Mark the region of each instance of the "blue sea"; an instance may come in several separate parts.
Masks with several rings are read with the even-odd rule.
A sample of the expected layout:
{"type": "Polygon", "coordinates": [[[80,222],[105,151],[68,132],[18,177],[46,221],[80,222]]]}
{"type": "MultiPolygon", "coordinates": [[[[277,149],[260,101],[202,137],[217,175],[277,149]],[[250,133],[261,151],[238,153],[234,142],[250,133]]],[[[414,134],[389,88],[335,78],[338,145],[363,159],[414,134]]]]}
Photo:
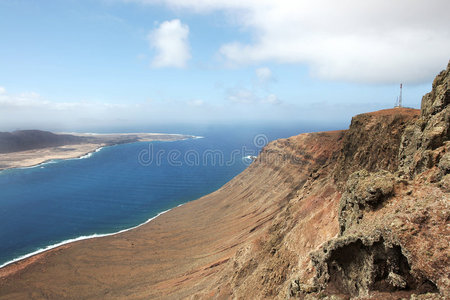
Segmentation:
{"type": "MultiPolygon", "coordinates": [[[[275,127],[253,126],[203,127],[173,131],[164,131],[170,133],[183,133],[203,137],[170,142],[140,142],[106,147],[80,159],[53,161],[31,168],[13,169],[0,172],[0,267],[9,263],[69,241],[116,233],[139,225],[167,210],[215,191],[245,169],[251,162],[246,156],[257,154],[267,141],[291,136],[303,132],[319,130],[300,125],[275,127]]],[[[156,132],[150,129],[145,132],[156,132]]]]}

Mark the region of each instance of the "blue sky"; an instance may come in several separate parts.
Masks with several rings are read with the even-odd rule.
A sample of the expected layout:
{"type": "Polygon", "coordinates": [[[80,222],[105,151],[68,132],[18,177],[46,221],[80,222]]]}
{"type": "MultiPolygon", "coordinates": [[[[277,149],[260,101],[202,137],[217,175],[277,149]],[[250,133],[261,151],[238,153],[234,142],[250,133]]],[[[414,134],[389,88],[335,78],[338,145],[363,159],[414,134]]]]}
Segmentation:
{"type": "Polygon", "coordinates": [[[430,90],[432,79],[450,60],[450,22],[446,14],[450,9],[449,0],[433,0],[366,1],[346,0],[338,3],[331,0],[310,1],[228,0],[128,0],[42,1],[0,0],[0,131],[31,128],[84,131],[112,127],[148,127],[153,124],[188,123],[293,122],[313,120],[339,124],[350,121],[352,114],[393,107],[400,82],[404,82],[404,105],[419,108],[422,95],[430,90]]]}

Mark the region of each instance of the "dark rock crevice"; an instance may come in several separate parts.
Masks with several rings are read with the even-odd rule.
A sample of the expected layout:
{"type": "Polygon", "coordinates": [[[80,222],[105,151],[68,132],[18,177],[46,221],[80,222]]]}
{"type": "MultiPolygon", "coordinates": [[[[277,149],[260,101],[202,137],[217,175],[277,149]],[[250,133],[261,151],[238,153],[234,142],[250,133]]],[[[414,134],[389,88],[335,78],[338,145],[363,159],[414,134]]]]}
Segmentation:
{"type": "Polygon", "coordinates": [[[361,237],[351,236],[338,238],[330,241],[321,249],[312,254],[312,261],[317,271],[314,285],[316,290],[320,290],[332,294],[342,294],[354,296],[367,296],[371,291],[384,292],[409,291],[419,294],[438,291],[437,287],[430,280],[412,272],[407,258],[403,253],[402,248],[397,242],[386,239],[381,235],[371,237],[361,237]]]}

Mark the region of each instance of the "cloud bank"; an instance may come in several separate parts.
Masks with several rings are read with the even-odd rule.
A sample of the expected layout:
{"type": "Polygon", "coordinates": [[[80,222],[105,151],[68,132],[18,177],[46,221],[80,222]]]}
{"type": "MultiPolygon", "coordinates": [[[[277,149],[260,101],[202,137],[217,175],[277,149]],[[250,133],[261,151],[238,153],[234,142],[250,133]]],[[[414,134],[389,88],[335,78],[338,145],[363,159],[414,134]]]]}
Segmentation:
{"type": "MultiPolygon", "coordinates": [[[[315,1],[301,0],[200,0],[196,1],[184,0],[123,0],[147,5],[163,4],[178,10],[189,10],[195,13],[207,14],[214,11],[225,11],[241,29],[246,30],[252,34],[252,42],[230,41],[217,49],[227,64],[236,66],[271,61],[281,63],[293,63],[306,64],[314,76],[322,79],[369,83],[422,83],[430,80],[448,62],[450,50],[450,19],[447,14],[450,9],[450,0],[364,0],[319,0],[315,1]]],[[[162,58],[155,61],[156,65],[164,65],[166,60],[162,58]]]]}
{"type": "Polygon", "coordinates": [[[20,129],[39,129],[55,131],[71,131],[76,130],[89,131],[122,129],[132,127],[145,128],[154,125],[163,124],[163,125],[184,123],[189,124],[198,124],[212,122],[222,122],[267,119],[276,118],[277,114],[273,114],[274,110],[281,110],[285,109],[279,105],[281,101],[275,95],[257,90],[242,88],[231,89],[225,92],[225,102],[221,103],[210,102],[196,98],[184,101],[178,100],[153,100],[131,103],[126,102],[118,103],[112,103],[85,101],[75,101],[71,102],[50,100],[34,92],[20,93],[16,94],[10,93],[3,87],[0,91],[0,131],[10,131],[20,129]]]}

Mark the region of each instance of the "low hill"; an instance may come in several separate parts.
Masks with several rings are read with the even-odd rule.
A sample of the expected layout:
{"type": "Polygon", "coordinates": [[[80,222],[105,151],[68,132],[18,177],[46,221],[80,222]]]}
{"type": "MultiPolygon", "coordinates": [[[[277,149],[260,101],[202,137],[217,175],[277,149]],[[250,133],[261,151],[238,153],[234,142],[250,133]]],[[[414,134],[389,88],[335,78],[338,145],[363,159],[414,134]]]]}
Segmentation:
{"type": "Polygon", "coordinates": [[[6,153],[29,150],[73,144],[80,143],[84,141],[83,137],[76,136],[65,134],[55,134],[47,131],[35,130],[18,130],[20,131],[8,132],[0,132],[0,153],[6,153]]]}

